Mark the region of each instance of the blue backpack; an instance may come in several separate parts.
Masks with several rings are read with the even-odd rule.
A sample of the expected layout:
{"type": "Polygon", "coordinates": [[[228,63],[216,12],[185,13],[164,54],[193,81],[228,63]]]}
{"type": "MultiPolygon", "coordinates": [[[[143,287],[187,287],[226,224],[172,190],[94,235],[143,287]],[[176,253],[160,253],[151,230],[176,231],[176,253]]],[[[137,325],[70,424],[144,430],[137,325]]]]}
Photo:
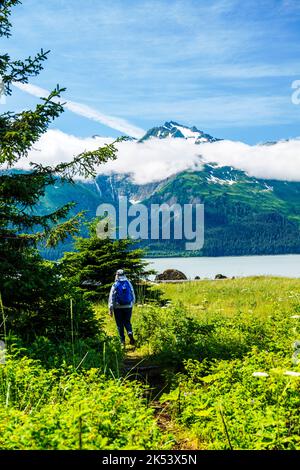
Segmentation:
{"type": "Polygon", "coordinates": [[[122,280],[118,280],[115,285],[116,289],[116,303],[119,305],[130,305],[133,299],[133,298],[129,282],[126,280],[120,281],[122,280]]]}

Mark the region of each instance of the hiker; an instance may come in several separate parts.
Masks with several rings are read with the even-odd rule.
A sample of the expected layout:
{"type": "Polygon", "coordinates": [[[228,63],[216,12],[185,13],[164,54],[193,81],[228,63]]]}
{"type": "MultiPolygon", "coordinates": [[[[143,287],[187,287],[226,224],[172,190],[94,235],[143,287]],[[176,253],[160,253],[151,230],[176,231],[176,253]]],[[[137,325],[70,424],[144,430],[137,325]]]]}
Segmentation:
{"type": "Polygon", "coordinates": [[[132,309],[135,302],[135,295],[133,287],[131,283],[127,278],[123,270],[119,269],[116,273],[115,282],[111,288],[108,304],[109,306],[109,313],[112,317],[114,315],[120,338],[123,347],[125,347],[125,335],[124,328],[126,329],[131,346],[135,344],[131,323],[132,309]]]}

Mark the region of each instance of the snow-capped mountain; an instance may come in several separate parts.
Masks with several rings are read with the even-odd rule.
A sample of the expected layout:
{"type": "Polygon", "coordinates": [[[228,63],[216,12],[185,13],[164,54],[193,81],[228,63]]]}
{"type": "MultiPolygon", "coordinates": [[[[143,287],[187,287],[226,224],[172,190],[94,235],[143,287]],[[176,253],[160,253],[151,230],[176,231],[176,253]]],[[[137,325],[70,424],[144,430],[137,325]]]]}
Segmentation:
{"type": "Polygon", "coordinates": [[[205,133],[194,126],[192,127],[188,127],[173,121],[166,122],[161,126],[152,128],[141,138],[139,142],[143,142],[152,138],[156,138],[163,139],[169,137],[176,138],[180,138],[188,140],[191,139],[196,144],[207,142],[214,142],[220,140],[205,133]]]}
{"type": "MultiPolygon", "coordinates": [[[[98,205],[106,202],[117,208],[119,196],[126,196],[131,204],[142,203],[151,212],[152,204],[188,204],[205,204],[205,243],[201,253],[205,256],[230,256],[264,254],[300,253],[300,183],[259,179],[247,175],[244,171],[228,166],[220,166],[212,163],[206,164],[196,170],[187,170],[173,175],[164,180],[145,184],[137,184],[132,181],[129,174],[98,175],[95,181],[79,181],[74,184],[59,182],[53,187],[48,187],[44,197],[40,200],[37,208],[41,214],[47,213],[50,207],[56,208],[60,205],[73,201],[78,204],[72,211],[72,215],[84,209],[88,219],[92,220],[95,216],[98,205]]],[[[146,247],[148,252],[156,256],[185,255],[183,240],[149,240],[142,241],[140,247],[146,247]]],[[[68,241],[60,248],[61,252],[56,254],[57,259],[65,251],[73,249],[68,241]]]]}
{"type": "MultiPolygon", "coordinates": [[[[75,185],[58,181],[56,185],[48,187],[44,197],[40,199],[37,209],[41,214],[46,214],[50,207],[56,208],[71,201],[77,202],[77,206],[72,209],[71,216],[84,209],[88,219],[92,220],[95,216],[99,204],[106,202],[118,208],[119,196],[127,196],[130,204],[142,203],[150,211],[152,204],[192,204],[203,203],[205,208],[205,244],[200,254],[207,256],[228,256],[265,254],[300,253],[300,183],[256,178],[237,168],[203,161],[199,155],[199,167],[178,172],[158,181],[142,184],[135,183],[130,173],[99,174],[94,181],[78,181],[75,185]]],[[[170,120],[161,126],[152,128],[139,140],[142,150],[142,143],[153,139],[183,139],[197,145],[203,142],[212,143],[219,140],[201,131],[196,127],[189,127],[170,120]]],[[[147,248],[148,252],[156,256],[184,255],[183,241],[177,240],[144,240],[140,246],[147,248]]],[[[55,256],[59,258],[64,250],[72,250],[71,241],[67,241],[55,256]]],[[[273,145],[271,141],[263,145],[273,145]]],[[[182,159],[186,157],[182,149],[182,159]]],[[[165,146],[158,140],[158,145],[165,146]]]]}

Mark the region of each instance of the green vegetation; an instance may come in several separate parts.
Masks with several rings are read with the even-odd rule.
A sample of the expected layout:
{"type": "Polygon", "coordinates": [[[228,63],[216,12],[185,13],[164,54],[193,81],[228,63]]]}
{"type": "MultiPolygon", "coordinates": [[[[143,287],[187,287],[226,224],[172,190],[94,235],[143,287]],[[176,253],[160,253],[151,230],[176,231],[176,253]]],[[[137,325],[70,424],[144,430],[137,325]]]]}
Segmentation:
{"type": "Polygon", "coordinates": [[[141,365],[156,366],[158,375],[150,378],[150,396],[140,374],[138,382],[132,380],[136,375],[130,371],[124,374],[122,365],[123,359],[113,320],[108,317],[105,303],[95,306],[102,329],[100,341],[75,339],[56,347],[45,338],[38,337],[30,348],[20,350],[20,344],[11,347],[11,352],[6,364],[0,365],[0,398],[2,402],[0,448],[91,449],[154,448],[247,449],[299,449],[300,420],[299,415],[300,368],[296,345],[300,332],[300,281],[291,279],[258,278],[215,281],[207,281],[162,285],[156,288],[167,300],[161,306],[147,303],[136,305],[133,320],[138,346],[135,351],[127,350],[127,356],[141,365]],[[168,419],[167,425],[161,417],[168,419]]]}
{"type": "Polygon", "coordinates": [[[5,366],[0,364],[0,449],[76,450],[81,449],[162,449],[171,447],[171,439],[162,435],[153,417],[153,410],[146,406],[142,388],[139,384],[121,379],[104,377],[98,369],[90,369],[86,371],[67,369],[45,369],[36,361],[23,357],[22,359],[8,358],[5,366]]]}
{"type": "MultiPolygon", "coordinates": [[[[57,86],[46,98],[42,98],[35,108],[17,113],[9,112],[0,115],[0,337],[1,343],[0,378],[0,449],[76,449],[167,448],[172,440],[160,432],[143,395],[145,390],[138,384],[127,382],[120,377],[121,357],[120,344],[105,334],[100,321],[96,319],[93,307],[73,277],[66,278],[61,264],[46,262],[37,250],[42,246],[53,247],[79,231],[83,213],[69,213],[75,207],[70,198],[58,200],[41,211],[40,204],[47,190],[54,193],[57,180],[71,188],[75,176],[91,177],[95,175],[94,167],[116,157],[115,143],[75,156],[72,161],[51,165],[31,163],[31,171],[23,172],[12,169],[22,159],[27,158],[32,147],[47,130],[50,123],[64,111],[59,99],[64,89],[57,86]],[[7,348],[3,354],[2,340],[7,348]]],[[[49,53],[42,50],[36,56],[21,60],[15,60],[5,53],[0,54],[0,73],[6,94],[11,94],[13,82],[28,83],[30,78],[39,74],[49,53]]],[[[11,10],[20,0],[3,0],[0,6],[0,37],[9,37],[11,28],[10,20],[11,10]]],[[[140,253],[129,254],[137,266],[142,266],[140,253]]],[[[114,250],[122,255],[126,266],[125,250],[114,250]]]]}
{"type": "MultiPolygon", "coordinates": [[[[136,290],[139,283],[148,276],[151,272],[145,268],[147,263],[141,259],[144,254],[143,250],[133,248],[134,242],[129,239],[112,240],[108,238],[103,239],[98,237],[96,231],[97,223],[97,219],[89,225],[89,237],[76,237],[75,248],[78,251],[66,253],[60,261],[62,274],[71,284],[76,286],[84,292],[85,297],[94,301],[106,299],[111,287],[112,281],[115,277],[116,270],[121,267],[129,274],[136,290]]],[[[149,291],[149,287],[145,286],[144,295],[149,291]]]]}
{"type": "MultiPolygon", "coordinates": [[[[141,251],[132,249],[130,241],[99,240],[92,229],[90,238],[77,238],[77,253],[67,253],[59,264],[45,261],[37,250],[42,242],[51,247],[80,230],[80,217],[76,215],[64,221],[72,205],[69,201],[57,208],[50,204],[46,213],[37,213],[37,207],[47,188],[53,190],[58,175],[64,183],[71,185],[75,174],[94,175],[94,165],[115,157],[116,148],[112,145],[76,156],[73,161],[52,167],[33,164],[32,172],[1,171],[0,176],[0,340],[0,449],[158,449],[181,448],[222,449],[300,449],[300,419],[298,413],[300,398],[300,307],[299,280],[262,278],[194,282],[153,287],[143,279],[146,273],[141,251]],[[107,315],[107,304],[102,302],[117,267],[124,267],[140,289],[133,317],[137,351],[122,352],[114,323],[107,315]],[[145,364],[155,373],[143,375],[137,364],[145,364]]],[[[32,111],[1,114],[0,119],[0,162],[5,170],[28,155],[29,150],[63,109],[57,100],[62,90],[58,87],[32,111]]],[[[210,194],[210,201],[215,201],[213,216],[221,213],[232,222],[237,214],[243,214],[245,224],[253,215],[257,233],[261,233],[266,247],[274,247],[281,233],[274,228],[275,210],[282,210],[285,215],[279,215],[279,226],[297,243],[298,225],[286,218],[285,207],[254,185],[252,193],[258,192],[264,220],[270,223],[270,232],[260,232],[257,225],[260,209],[252,212],[250,195],[243,193],[245,205],[228,204],[228,194],[219,188],[219,194],[210,194]]],[[[27,82],[28,78],[39,73],[47,54],[42,51],[36,57],[14,62],[7,54],[0,55],[0,71],[7,93],[11,92],[11,81],[27,82]]],[[[174,180],[150,199],[170,196],[178,184],[184,193],[195,194],[198,174],[181,175],[181,182],[174,180]]],[[[17,4],[18,0],[7,0],[1,3],[0,36],[10,36],[10,8],[17,4]]],[[[220,246],[227,243],[230,232],[225,230],[220,246]]],[[[231,197],[238,188],[237,184],[230,187],[231,197]]],[[[295,190],[292,200],[295,208],[297,199],[295,190]]],[[[239,239],[249,244],[240,231],[239,239]]]]}
{"type": "MultiPolygon", "coordinates": [[[[87,210],[87,218],[93,219],[97,205],[107,201],[117,206],[116,194],[126,194],[129,200],[133,198],[139,200],[149,208],[152,203],[161,204],[166,202],[183,204],[189,203],[203,203],[205,212],[205,245],[199,253],[191,252],[190,256],[226,256],[262,254],[300,253],[299,237],[300,183],[258,179],[248,176],[245,172],[228,167],[217,167],[213,165],[204,165],[201,171],[190,171],[177,174],[163,181],[138,186],[123,175],[112,176],[98,175],[95,183],[77,182],[73,185],[62,185],[58,179],[55,189],[49,187],[39,205],[39,209],[43,214],[47,207],[57,207],[57,201],[66,203],[72,199],[79,204],[70,211],[74,215],[81,210],[87,210]],[[101,196],[96,188],[101,186],[101,196]]],[[[150,256],[187,256],[181,240],[161,241],[149,240],[144,245],[150,256]]],[[[69,239],[64,244],[60,244],[54,253],[43,249],[43,254],[52,259],[60,257],[62,252],[72,250],[69,239]]]]}
{"type": "Polygon", "coordinates": [[[160,399],[163,409],[168,411],[173,420],[187,432],[191,441],[196,439],[198,448],[221,449],[300,449],[300,420],[298,412],[300,401],[300,369],[295,342],[300,339],[300,307],[299,280],[266,278],[254,278],[219,281],[204,281],[160,286],[165,295],[172,303],[165,308],[155,309],[144,306],[139,308],[135,323],[140,344],[145,346],[153,361],[165,368],[165,376],[170,385],[170,391],[162,395],[160,399]]]}

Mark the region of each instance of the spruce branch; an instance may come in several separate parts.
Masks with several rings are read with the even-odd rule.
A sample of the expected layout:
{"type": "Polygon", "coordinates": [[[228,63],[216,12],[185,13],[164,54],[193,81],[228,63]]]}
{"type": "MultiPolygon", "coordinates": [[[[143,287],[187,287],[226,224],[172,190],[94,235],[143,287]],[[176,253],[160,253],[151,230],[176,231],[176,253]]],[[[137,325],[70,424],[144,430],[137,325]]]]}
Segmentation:
{"type": "Polygon", "coordinates": [[[37,105],[34,110],[27,110],[17,114],[10,113],[6,113],[0,116],[0,164],[5,163],[10,167],[22,157],[27,157],[29,151],[33,144],[40,138],[42,134],[46,132],[50,122],[56,118],[64,111],[62,103],[56,101],[65,89],[58,86],[45,98],[41,98],[42,103],[37,105]]]}
{"type": "Polygon", "coordinates": [[[6,53],[4,56],[0,56],[0,72],[2,80],[4,84],[5,90],[5,94],[11,95],[12,91],[11,86],[12,82],[28,83],[29,77],[37,76],[43,69],[43,63],[47,58],[47,57],[50,52],[49,50],[45,52],[41,48],[41,51],[37,53],[35,57],[30,56],[24,60],[17,60],[13,61],[6,53]]]}
{"type": "Polygon", "coordinates": [[[11,22],[10,24],[9,18],[11,14],[11,8],[16,5],[21,3],[20,0],[2,0],[0,4],[0,37],[3,36],[9,37],[11,35],[10,31],[11,27],[11,22]]]}
{"type": "Polygon", "coordinates": [[[47,235],[48,235],[46,242],[46,247],[54,247],[60,242],[64,241],[67,237],[72,236],[79,233],[81,221],[86,211],[82,211],[77,214],[71,218],[64,222],[60,224],[58,224],[52,229],[50,231],[47,235]]]}

